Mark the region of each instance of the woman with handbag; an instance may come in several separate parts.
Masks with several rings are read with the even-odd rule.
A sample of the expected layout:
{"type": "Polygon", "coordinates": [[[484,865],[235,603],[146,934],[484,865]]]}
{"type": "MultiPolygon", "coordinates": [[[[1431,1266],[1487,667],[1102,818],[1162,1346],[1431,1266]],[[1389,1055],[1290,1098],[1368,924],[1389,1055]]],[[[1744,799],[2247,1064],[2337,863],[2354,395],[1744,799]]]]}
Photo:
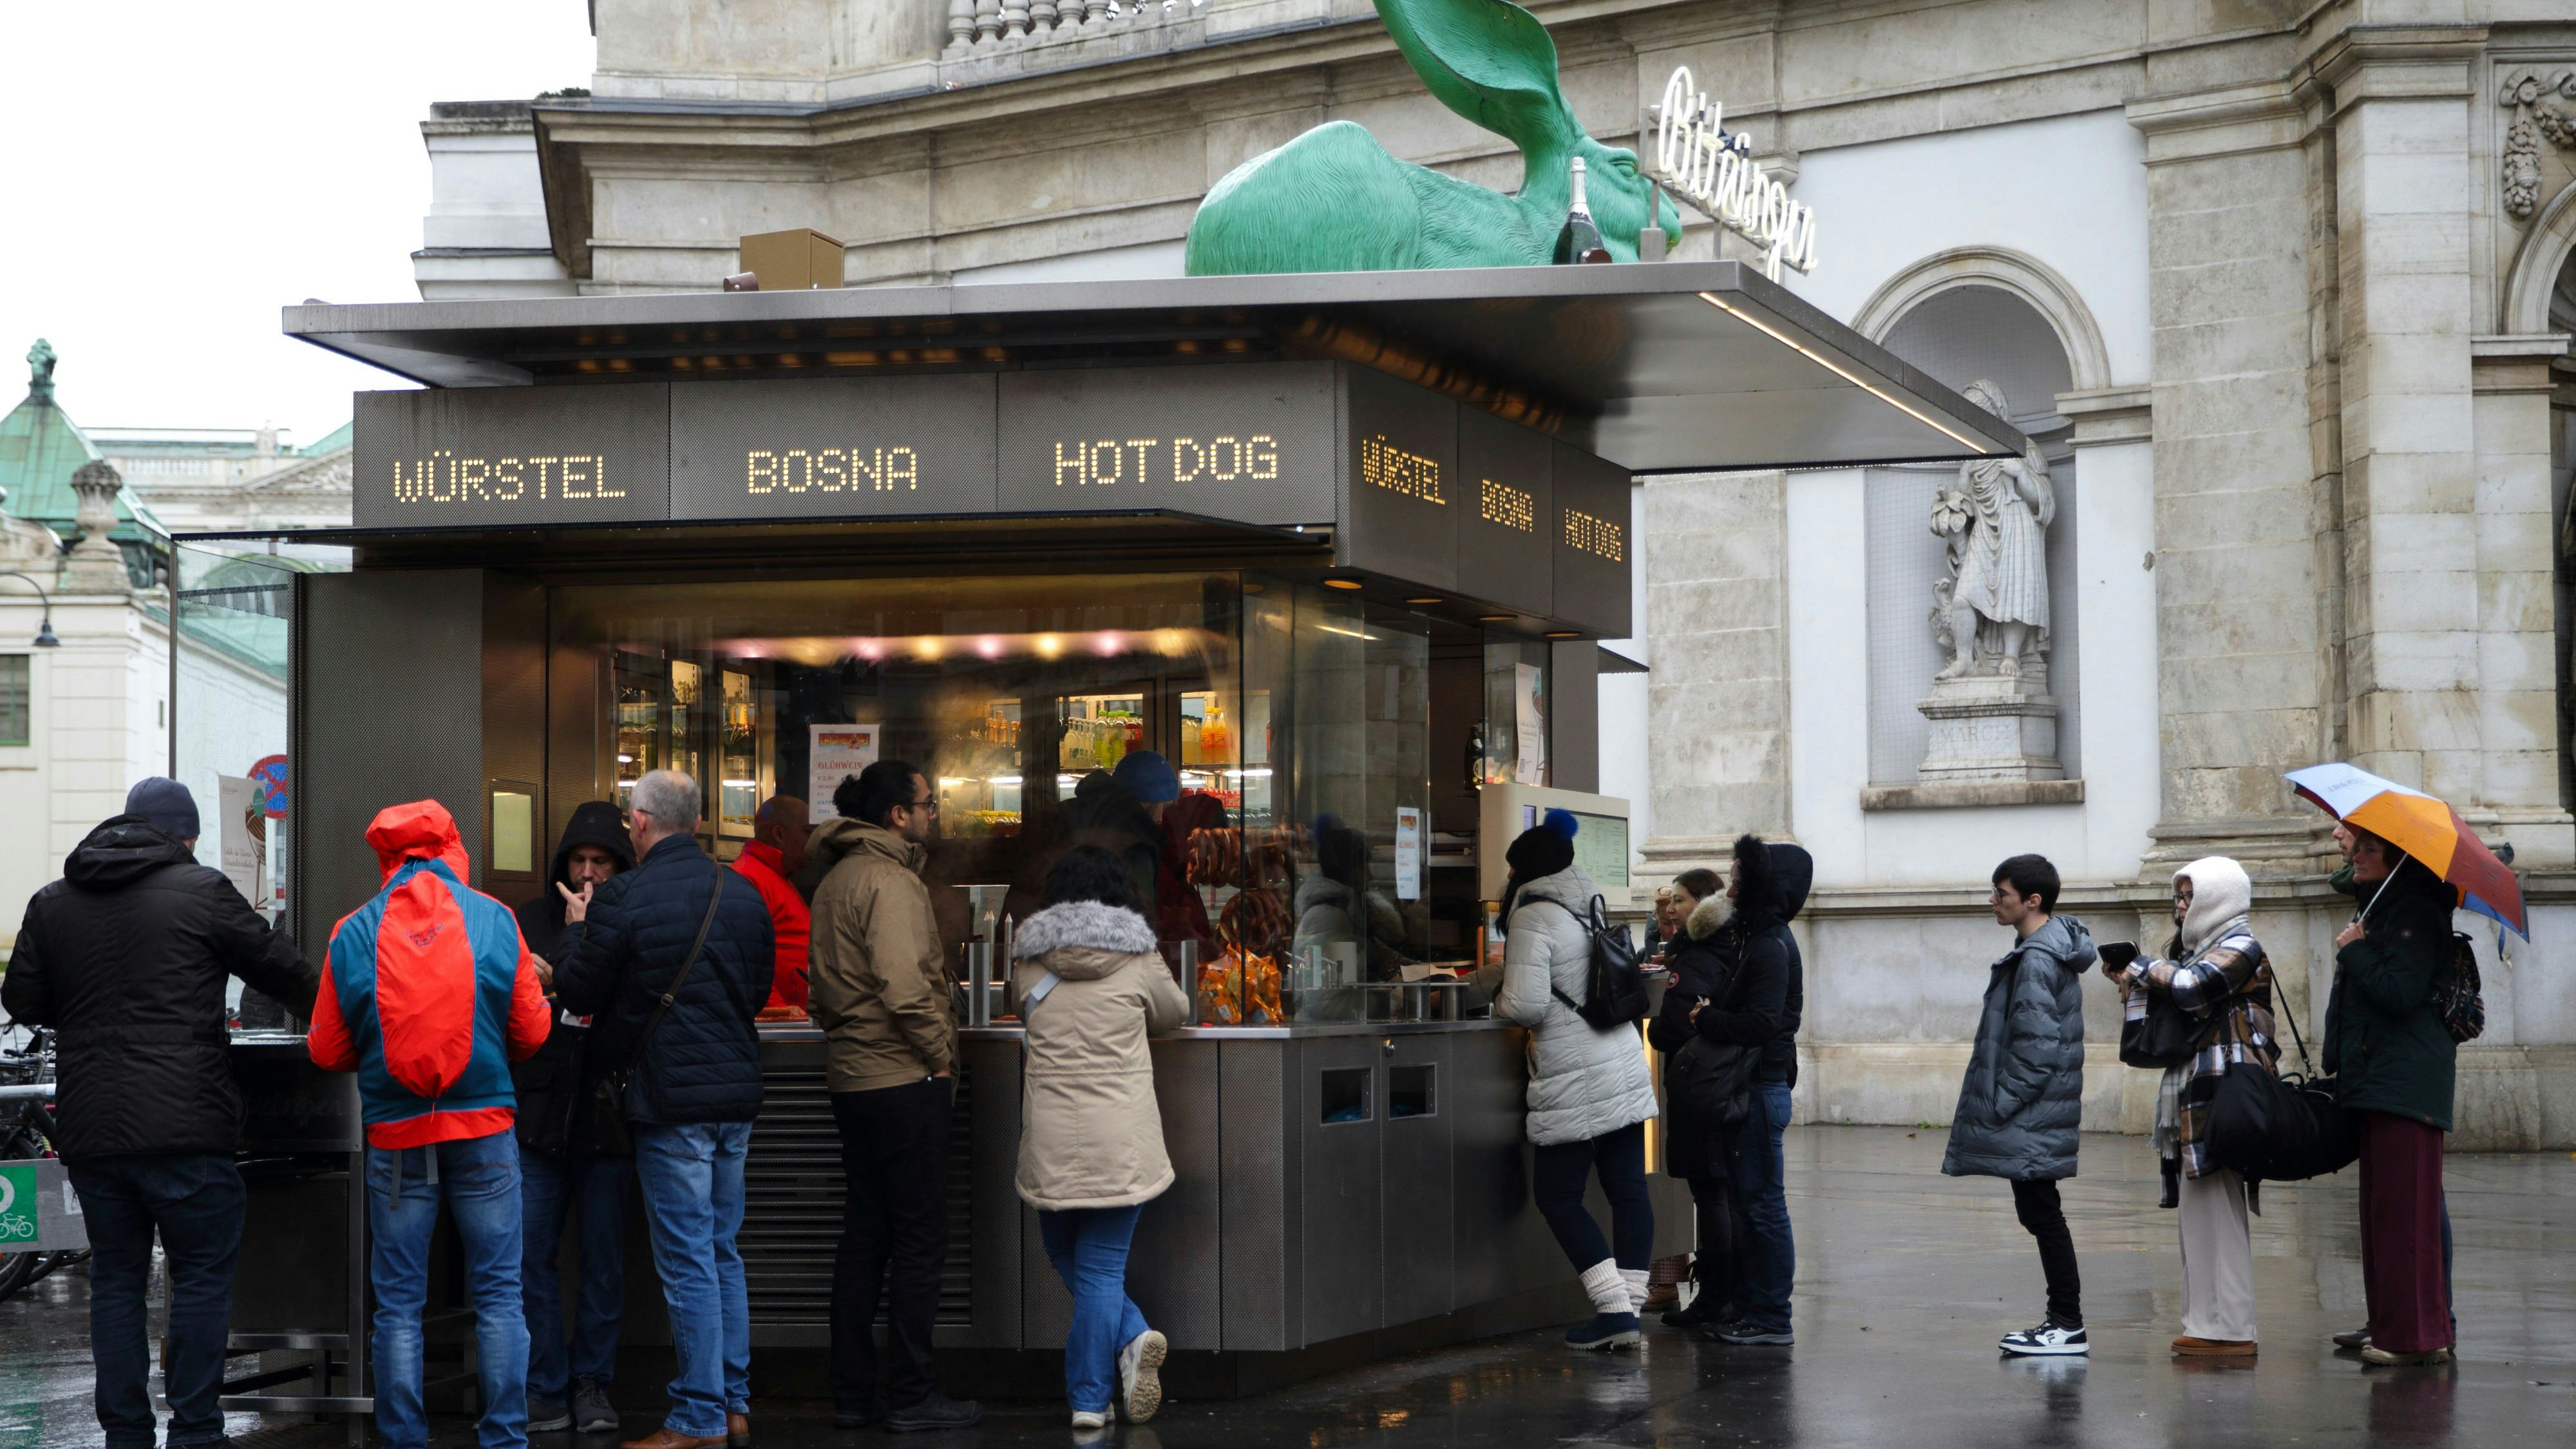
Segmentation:
{"type": "MultiPolygon", "coordinates": [[[[2160,1084],[2152,1139],[2163,1165],[2168,1206],[2177,1206],[2184,1275],[2182,1334],[2171,1342],[2175,1356],[2200,1358],[2252,1358],[2257,1351],[2248,1190],[2240,1174],[2220,1166],[2208,1151],[2210,1107],[2229,1068],[2243,1064],[2271,1073],[2278,1069],[2270,971],[2264,951],[2250,930],[2251,882],[2241,865],[2228,857],[2207,857],[2185,866],[2174,877],[2173,916],[2178,929],[2165,959],[2105,960],[2103,970],[2118,984],[2134,1027],[2160,1028],[2171,1021],[2173,1056],[2160,1084]]],[[[2134,1029],[2124,1033],[2123,1059],[2137,1065],[2134,1029]]]]}
{"type": "Polygon", "coordinates": [[[1165,1336],[1151,1328],[1123,1288],[1129,1249],[1143,1205],[1170,1188],[1176,1176],[1162,1134],[1147,1037],[1186,1023],[1191,1007],[1159,953],[1155,930],[1137,910],[1131,875],[1120,858],[1099,846],[1079,846],[1063,856],[1045,877],[1045,905],[1020,925],[1014,939],[1012,984],[1025,1030],[1025,1112],[1014,1185],[1036,1211],[1046,1253],[1075,1302],[1064,1361],[1073,1430],[1096,1433],[1120,1413],[1133,1424],[1152,1419],[1162,1402],[1158,1371],[1167,1351],[1165,1336]]]}
{"type": "Polygon", "coordinates": [[[2327,1012],[2324,1053],[2340,1105],[2353,1114],[2359,1137],[2361,1249],[2369,1322],[2360,1352],[2373,1365],[2439,1364],[2452,1356],[2451,1314],[2444,1262],[2443,1143],[2452,1121],[2456,1044],[2435,998],[2453,951],[2451,916],[2459,894],[2424,865],[2365,830],[2338,824],[2351,863],[2333,876],[2334,888],[2353,896],[2362,908],[2337,937],[2336,973],[2327,1012]]]}
{"type": "Polygon", "coordinates": [[[1668,891],[1674,907],[1665,995],[1648,1029],[1650,1043],[1665,1054],[1665,1138],[1667,1173],[1688,1181],[1696,1212],[1697,1259],[1688,1268],[1697,1290],[1690,1304],[1662,1315],[1667,1326],[1692,1327],[1730,1321],[1739,1283],[1737,1258],[1740,1235],[1726,1168],[1738,1135],[1736,1126],[1705,1121],[1706,1112],[1694,1112],[1690,1084],[1699,1080],[1699,1058],[1709,1050],[1693,1029],[1690,1014],[1694,1007],[1721,996],[1733,974],[1737,942],[1724,928],[1733,913],[1720,877],[1712,870],[1694,869],[1677,876],[1668,891]]]}

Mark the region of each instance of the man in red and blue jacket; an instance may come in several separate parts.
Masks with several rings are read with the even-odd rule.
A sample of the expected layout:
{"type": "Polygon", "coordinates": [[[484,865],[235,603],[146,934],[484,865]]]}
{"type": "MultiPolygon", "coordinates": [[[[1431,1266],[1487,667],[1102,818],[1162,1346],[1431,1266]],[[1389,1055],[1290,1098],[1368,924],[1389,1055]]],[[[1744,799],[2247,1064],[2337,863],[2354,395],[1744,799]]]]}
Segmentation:
{"type": "Polygon", "coordinates": [[[483,1449],[525,1445],[528,1340],[522,1306],[520,1188],[509,1061],[532,1055],[548,1036],[549,1011],[511,909],[464,884],[469,867],[453,817],[433,800],[387,807],[366,832],[383,870],[384,889],[334,927],[307,1042],[317,1066],[358,1073],[368,1140],[366,1175],[372,1240],[371,1278],[377,1299],[372,1341],[378,1432],[393,1449],[424,1447],[422,1324],[430,1246],[442,1195],[458,1228],[477,1325],[483,1449]]]}

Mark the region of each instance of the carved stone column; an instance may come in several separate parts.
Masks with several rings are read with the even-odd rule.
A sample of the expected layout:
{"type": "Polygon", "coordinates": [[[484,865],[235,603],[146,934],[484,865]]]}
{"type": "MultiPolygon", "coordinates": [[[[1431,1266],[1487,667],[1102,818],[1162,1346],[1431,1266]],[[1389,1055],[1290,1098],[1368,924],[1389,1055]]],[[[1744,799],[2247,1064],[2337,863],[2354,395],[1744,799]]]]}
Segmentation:
{"type": "Polygon", "coordinates": [[[77,520],[82,539],[66,554],[60,576],[60,588],[67,593],[106,594],[131,592],[131,583],[122,552],[110,536],[116,524],[114,501],[122,486],[121,476],[104,460],[91,460],[74,473],[71,483],[78,497],[77,520]]]}

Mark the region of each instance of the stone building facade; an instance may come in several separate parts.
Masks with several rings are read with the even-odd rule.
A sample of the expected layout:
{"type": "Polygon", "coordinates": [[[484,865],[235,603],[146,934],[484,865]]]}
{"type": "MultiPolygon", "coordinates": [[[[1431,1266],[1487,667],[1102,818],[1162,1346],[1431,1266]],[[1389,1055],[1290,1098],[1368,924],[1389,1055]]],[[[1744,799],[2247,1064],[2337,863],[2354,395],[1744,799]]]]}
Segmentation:
{"type": "MultiPolygon", "coordinates": [[[[1715,859],[1739,830],[1797,837],[1817,854],[1800,1111],[1811,1120],[1946,1120],[1998,933],[1982,910],[1989,864],[2023,849],[2051,854],[2097,936],[2162,944],[2168,876],[2195,856],[2234,854],[2259,877],[2258,927],[2313,1041],[2343,902],[2324,887],[2325,822],[2283,786],[2281,771],[2337,758],[2438,793],[2515,859],[2535,915],[2531,944],[2467,923],[2487,962],[2490,1033],[2463,1054],[2460,1145],[2576,1143],[2576,829],[2571,823],[2567,474],[2576,424],[2576,16],[2546,0],[1531,0],[1559,45],[1563,91],[1594,135],[1623,144],[1682,64],[1819,221],[1821,265],[1793,288],[1954,387],[1995,382],[2053,491],[2045,538],[2047,646],[2018,665],[2021,765],[1964,781],[1923,771],[1941,662],[1931,592],[1958,575],[1927,515],[1972,480],[1893,468],[1645,479],[1636,491],[1645,674],[1603,681],[1604,789],[1637,798],[1646,861],[1670,869],[1715,859]]],[[[583,294],[714,287],[742,234],[808,225],[846,241],[848,284],[1174,274],[1196,203],[1233,166],[1327,119],[1360,121],[1399,155],[1502,190],[1520,183],[1519,154],[1428,97],[1366,1],[776,0],[752,10],[692,0],[599,0],[593,96],[535,103],[526,120],[550,258],[583,294]]],[[[2092,1125],[2142,1127],[2153,1080],[2113,1064],[2114,1003],[2094,989],[2092,1125]]],[[[1695,221],[1679,254],[1718,247],[1695,221]]]]}

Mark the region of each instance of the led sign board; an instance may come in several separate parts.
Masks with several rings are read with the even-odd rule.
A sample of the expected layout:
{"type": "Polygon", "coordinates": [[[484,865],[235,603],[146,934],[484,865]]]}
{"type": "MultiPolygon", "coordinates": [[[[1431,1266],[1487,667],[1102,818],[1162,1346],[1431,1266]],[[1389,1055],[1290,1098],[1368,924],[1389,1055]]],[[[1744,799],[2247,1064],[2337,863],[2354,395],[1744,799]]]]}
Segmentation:
{"type": "Polygon", "coordinates": [[[1361,367],[1320,361],[876,377],[578,385],[359,393],[357,401],[352,511],[359,528],[407,530],[688,520],[854,520],[974,515],[1170,511],[1263,526],[1333,526],[1337,562],[1618,637],[1628,632],[1628,477],[1619,469],[1550,438],[1361,367]]]}
{"type": "Polygon", "coordinates": [[[1333,520],[1335,365],[1320,363],[1250,363],[1218,367],[1087,369],[1003,374],[999,381],[998,507],[1005,512],[1166,509],[1269,525],[1321,524],[1333,520]]]}

